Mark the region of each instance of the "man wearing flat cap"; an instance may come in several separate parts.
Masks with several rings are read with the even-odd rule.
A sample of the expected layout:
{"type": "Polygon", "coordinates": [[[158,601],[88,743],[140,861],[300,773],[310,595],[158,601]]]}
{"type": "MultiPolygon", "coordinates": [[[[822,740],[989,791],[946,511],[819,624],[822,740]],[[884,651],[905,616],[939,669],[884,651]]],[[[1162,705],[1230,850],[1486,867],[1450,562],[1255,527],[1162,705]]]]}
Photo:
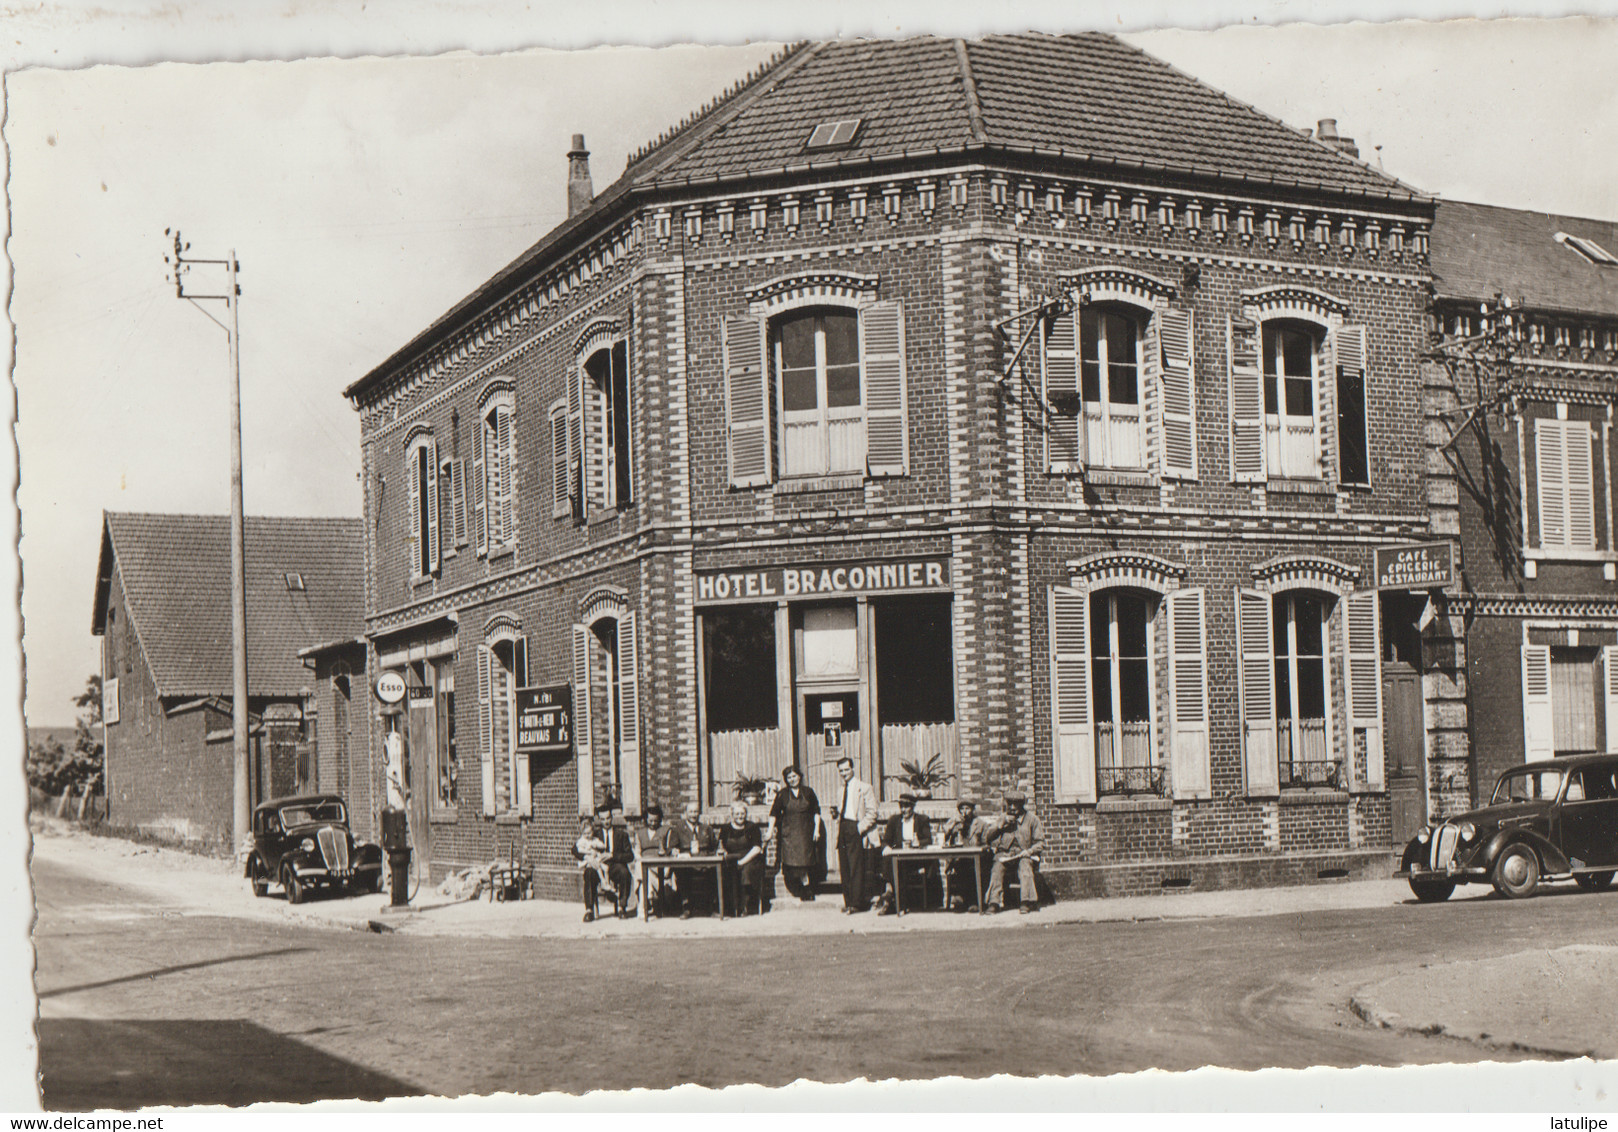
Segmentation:
{"type": "Polygon", "coordinates": [[[987,830],[986,843],[993,852],[993,860],[985,898],[988,912],[999,912],[1003,908],[1005,875],[1008,867],[1016,866],[1020,886],[1021,912],[1026,914],[1037,910],[1038,902],[1036,869],[1044,842],[1043,830],[1036,816],[1027,809],[1026,798],[1021,791],[1009,790],[1004,795],[1005,815],[987,830]]]}
{"type": "MultiPolygon", "coordinates": [[[[899,812],[888,819],[883,831],[882,844],[884,849],[928,847],[932,844],[932,833],[929,817],[916,811],[917,796],[909,791],[899,795],[899,812]]],[[[880,899],[881,907],[880,914],[887,915],[894,912],[896,896],[890,878],[880,899]]],[[[911,869],[924,867],[912,861],[911,869]]]]}
{"type": "MultiPolygon", "coordinates": [[[[983,847],[988,826],[985,819],[976,814],[976,801],[964,797],[957,802],[957,817],[948,822],[944,830],[944,844],[953,847],[983,847]]],[[[951,911],[960,912],[965,911],[976,912],[981,894],[978,889],[978,874],[971,858],[960,858],[951,861],[948,866],[949,889],[952,895],[949,903],[951,911]],[[962,893],[970,894],[970,899],[963,898],[962,893]]]]}

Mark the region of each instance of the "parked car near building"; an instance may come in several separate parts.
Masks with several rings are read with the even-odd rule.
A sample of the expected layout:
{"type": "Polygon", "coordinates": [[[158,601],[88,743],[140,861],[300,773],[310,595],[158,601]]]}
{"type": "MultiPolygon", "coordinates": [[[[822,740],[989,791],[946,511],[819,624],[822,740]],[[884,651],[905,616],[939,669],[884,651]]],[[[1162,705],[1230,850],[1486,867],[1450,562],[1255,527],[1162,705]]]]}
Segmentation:
{"type": "Polygon", "coordinates": [[[252,818],[254,849],[245,867],[255,895],[263,897],[272,881],[282,885],[289,903],[300,904],[312,890],[323,888],[363,894],[381,890],[382,852],[380,846],[354,838],[349,827],[346,805],[341,797],[330,793],[283,798],[258,806],[252,818]]]}
{"type": "Polygon", "coordinates": [[[1601,890],[1611,884],[1618,861],[1618,754],[1528,763],[1500,774],[1488,805],[1421,830],[1405,849],[1401,871],[1419,901],[1428,902],[1447,900],[1458,884],[1488,882],[1504,897],[1531,897],[1541,881],[1570,878],[1587,890],[1601,890]]]}

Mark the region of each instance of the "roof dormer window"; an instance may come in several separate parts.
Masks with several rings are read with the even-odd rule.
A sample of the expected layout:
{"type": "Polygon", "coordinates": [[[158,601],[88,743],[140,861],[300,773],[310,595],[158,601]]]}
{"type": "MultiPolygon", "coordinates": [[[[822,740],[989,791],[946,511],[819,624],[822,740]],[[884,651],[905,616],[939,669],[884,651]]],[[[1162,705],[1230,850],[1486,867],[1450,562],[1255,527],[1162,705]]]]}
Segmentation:
{"type": "Polygon", "coordinates": [[[816,126],[804,148],[811,150],[846,148],[852,144],[863,122],[862,117],[822,122],[816,126]]]}
{"type": "Polygon", "coordinates": [[[1618,266],[1618,258],[1595,241],[1563,232],[1558,232],[1553,236],[1556,241],[1574,250],[1589,262],[1603,266],[1618,266]]]}

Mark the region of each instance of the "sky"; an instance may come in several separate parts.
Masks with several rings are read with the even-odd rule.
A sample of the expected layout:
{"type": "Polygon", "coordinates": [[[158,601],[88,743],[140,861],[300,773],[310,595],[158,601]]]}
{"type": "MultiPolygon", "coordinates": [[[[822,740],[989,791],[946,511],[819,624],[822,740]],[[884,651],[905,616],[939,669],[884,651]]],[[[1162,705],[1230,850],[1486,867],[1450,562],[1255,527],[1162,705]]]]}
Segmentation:
{"type": "MultiPolygon", "coordinates": [[[[565,155],[573,132],[585,133],[598,190],[622,172],[627,153],[770,56],[775,44],[595,50],[27,70],[7,77],[16,372],[28,722],[62,725],[100,654],[90,626],[101,511],[228,512],[228,357],[225,334],[165,283],[166,228],[178,226],[196,257],[240,259],[245,506],[251,514],[358,515],[358,420],[340,392],[565,217],[565,155]]],[[[1458,198],[1589,215],[1618,215],[1611,188],[1618,143],[1618,93],[1606,68],[1618,54],[1618,20],[1262,27],[1132,33],[1130,41],[1266,112],[1300,127],[1331,116],[1368,158],[1417,188],[1458,198]]]]}

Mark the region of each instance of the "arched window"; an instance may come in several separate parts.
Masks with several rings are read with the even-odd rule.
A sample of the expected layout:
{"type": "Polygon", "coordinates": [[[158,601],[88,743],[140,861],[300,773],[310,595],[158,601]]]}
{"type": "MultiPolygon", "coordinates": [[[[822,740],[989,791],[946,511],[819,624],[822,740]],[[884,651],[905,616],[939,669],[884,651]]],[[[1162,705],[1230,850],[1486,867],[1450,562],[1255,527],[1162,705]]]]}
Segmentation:
{"type": "Polygon", "coordinates": [[[1088,459],[1095,466],[1134,470],[1144,466],[1141,360],[1143,321],[1136,309],[1116,303],[1083,307],[1080,337],[1080,370],[1088,459]]]}
{"type": "Polygon", "coordinates": [[[1317,387],[1321,334],[1315,326],[1295,320],[1274,320],[1265,323],[1263,337],[1263,373],[1266,455],[1271,474],[1287,478],[1319,478],[1320,473],[1319,398],[1317,387]]]}
{"type": "Polygon", "coordinates": [[[590,500],[597,507],[608,509],[628,504],[633,499],[632,474],[632,433],[629,388],[627,342],[622,339],[591,353],[582,365],[585,396],[585,422],[584,464],[590,500]]]}
{"type": "Polygon", "coordinates": [[[1327,622],[1335,599],[1312,591],[1291,591],[1273,595],[1272,622],[1274,669],[1274,700],[1279,778],[1282,786],[1337,784],[1337,768],[1329,745],[1327,724],[1330,698],[1327,655],[1327,622]]]}
{"type": "Polygon", "coordinates": [[[1109,589],[1090,593],[1091,699],[1099,794],[1162,793],[1164,773],[1152,733],[1154,691],[1153,654],[1153,627],[1161,599],[1147,590],[1109,589]]]}
{"type": "Polygon", "coordinates": [[[474,436],[474,509],[480,553],[493,555],[514,547],[516,539],[515,477],[516,473],[514,399],[510,390],[504,390],[486,398],[480,409],[480,419],[474,436]]]}
{"type": "Polygon", "coordinates": [[[439,476],[440,471],[436,445],[430,432],[423,431],[414,435],[408,442],[406,450],[406,476],[408,484],[409,536],[411,571],[412,579],[418,581],[434,576],[439,572],[441,559],[440,530],[441,514],[439,476]]]}
{"type": "Polygon", "coordinates": [[[771,357],[780,398],[780,439],[783,475],[817,475],[864,471],[866,461],[866,435],[859,346],[859,318],[854,309],[826,307],[793,310],[774,319],[770,327],[771,357]]]}

